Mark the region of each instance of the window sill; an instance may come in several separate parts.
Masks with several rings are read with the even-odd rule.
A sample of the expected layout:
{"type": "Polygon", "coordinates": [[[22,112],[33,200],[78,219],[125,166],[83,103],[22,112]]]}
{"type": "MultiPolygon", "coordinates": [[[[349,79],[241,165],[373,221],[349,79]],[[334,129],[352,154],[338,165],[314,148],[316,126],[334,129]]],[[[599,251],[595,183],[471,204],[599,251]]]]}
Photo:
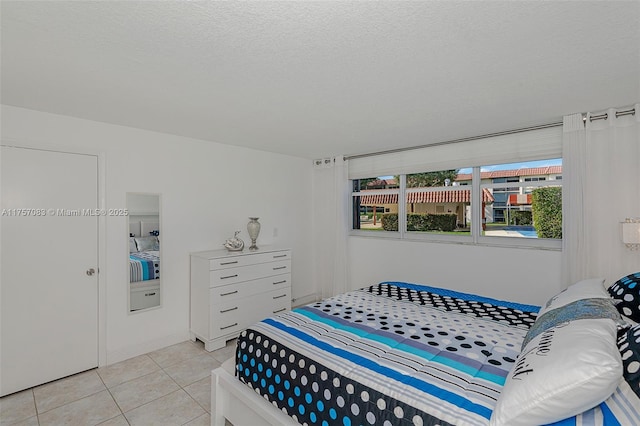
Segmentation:
{"type": "Polygon", "coordinates": [[[515,248],[531,250],[537,250],[562,251],[562,240],[537,239],[533,239],[509,237],[478,237],[478,241],[473,241],[472,236],[431,235],[408,233],[402,239],[399,232],[350,230],[349,237],[356,237],[403,241],[420,242],[438,244],[453,244],[486,247],[509,248],[515,248]]]}

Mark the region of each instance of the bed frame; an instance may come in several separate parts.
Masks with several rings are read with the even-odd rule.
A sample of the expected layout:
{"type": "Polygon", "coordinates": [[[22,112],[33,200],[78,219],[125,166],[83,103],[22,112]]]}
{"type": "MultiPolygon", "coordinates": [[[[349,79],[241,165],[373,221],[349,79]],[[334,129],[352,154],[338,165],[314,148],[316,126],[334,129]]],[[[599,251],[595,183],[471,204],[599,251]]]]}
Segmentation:
{"type": "Polygon", "coordinates": [[[220,367],[212,371],[211,387],[216,391],[212,392],[211,405],[211,426],[225,426],[225,419],[235,426],[256,426],[269,425],[274,426],[299,425],[297,422],[256,393],[234,376],[235,361],[232,357],[220,367]]]}

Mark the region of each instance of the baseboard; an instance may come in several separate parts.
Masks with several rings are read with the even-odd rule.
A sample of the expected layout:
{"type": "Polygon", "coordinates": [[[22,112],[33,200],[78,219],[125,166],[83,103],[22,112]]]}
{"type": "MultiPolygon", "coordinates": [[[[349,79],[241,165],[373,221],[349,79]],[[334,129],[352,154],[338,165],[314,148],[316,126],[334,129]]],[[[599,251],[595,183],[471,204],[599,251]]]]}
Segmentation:
{"type": "Polygon", "coordinates": [[[312,294],[311,294],[299,297],[292,300],[292,307],[294,308],[321,300],[321,297],[319,293],[314,293],[312,294]]]}

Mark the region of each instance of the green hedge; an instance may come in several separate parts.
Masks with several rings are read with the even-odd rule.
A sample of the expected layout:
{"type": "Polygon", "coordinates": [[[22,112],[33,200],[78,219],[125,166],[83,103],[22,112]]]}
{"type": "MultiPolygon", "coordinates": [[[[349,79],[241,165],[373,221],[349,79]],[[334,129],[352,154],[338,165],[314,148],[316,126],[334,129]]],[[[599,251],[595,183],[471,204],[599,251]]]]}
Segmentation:
{"type": "Polygon", "coordinates": [[[532,225],[533,221],[532,216],[532,211],[519,211],[510,211],[509,214],[510,225],[532,225]]]}
{"type": "MultiPolygon", "coordinates": [[[[457,216],[454,214],[419,214],[411,213],[407,215],[407,231],[435,231],[450,232],[455,230],[457,221],[457,216]]],[[[398,213],[387,213],[382,216],[382,228],[387,231],[398,231],[398,213]]]]}
{"type": "Polygon", "coordinates": [[[385,231],[398,231],[398,214],[396,213],[389,213],[382,215],[381,221],[382,227],[385,231]]]}
{"type": "Polygon", "coordinates": [[[544,187],[535,189],[532,193],[532,205],[533,223],[539,238],[545,238],[562,239],[562,187],[544,187]]]}

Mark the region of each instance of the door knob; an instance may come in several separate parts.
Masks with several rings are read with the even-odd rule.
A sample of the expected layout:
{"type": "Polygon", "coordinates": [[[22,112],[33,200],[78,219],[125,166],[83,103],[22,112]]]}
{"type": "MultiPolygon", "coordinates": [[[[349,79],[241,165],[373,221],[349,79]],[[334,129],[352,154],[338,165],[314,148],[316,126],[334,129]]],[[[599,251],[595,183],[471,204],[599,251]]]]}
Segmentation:
{"type": "Polygon", "coordinates": [[[95,274],[95,269],[93,268],[91,268],[87,270],[86,273],[89,276],[91,276],[95,274]]]}

